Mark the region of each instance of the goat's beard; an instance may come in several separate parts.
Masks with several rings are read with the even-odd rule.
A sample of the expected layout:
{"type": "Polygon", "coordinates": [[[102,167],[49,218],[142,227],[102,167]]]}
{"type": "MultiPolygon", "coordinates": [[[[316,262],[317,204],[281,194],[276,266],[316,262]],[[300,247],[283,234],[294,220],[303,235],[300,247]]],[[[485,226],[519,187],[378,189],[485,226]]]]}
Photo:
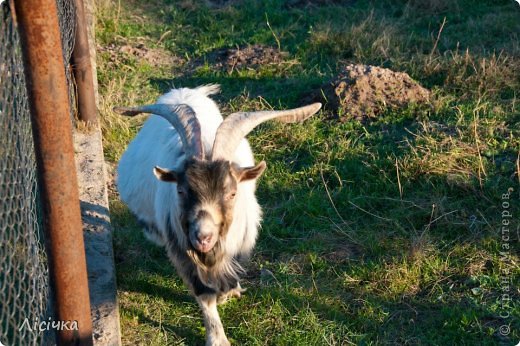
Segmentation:
{"type": "Polygon", "coordinates": [[[188,251],[187,249],[187,254],[191,259],[194,263],[196,265],[200,268],[206,271],[209,270],[216,264],[223,259],[223,254],[221,248],[220,240],[219,239],[211,250],[205,253],[199,251],[194,248],[190,242],[188,251]]]}
{"type": "Polygon", "coordinates": [[[244,270],[235,257],[226,257],[224,251],[222,251],[222,245],[219,239],[213,249],[206,253],[202,253],[191,247],[187,250],[187,254],[196,266],[199,279],[207,286],[219,291],[227,292],[230,289],[234,288],[236,283],[239,281],[239,275],[244,273],[244,270]]]}

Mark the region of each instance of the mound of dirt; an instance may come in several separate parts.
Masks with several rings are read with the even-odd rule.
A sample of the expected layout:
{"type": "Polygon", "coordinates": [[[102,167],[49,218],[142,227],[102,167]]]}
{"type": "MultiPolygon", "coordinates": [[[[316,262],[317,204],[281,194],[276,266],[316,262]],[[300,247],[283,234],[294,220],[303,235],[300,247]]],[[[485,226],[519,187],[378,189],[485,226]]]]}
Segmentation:
{"type": "Polygon", "coordinates": [[[162,66],[167,66],[183,64],[184,60],[169,53],[161,49],[146,47],[144,43],[139,43],[134,46],[126,44],[119,46],[114,44],[110,44],[106,46],[98,46],[98,51],[102,52],[106,52],[110,54],[109,63],[114,64],[127,60],[130,57],[136,58],[142,60],[146,60],[151,65],[155,67],[162,66]]]}
{"type": "Polygon", "coordinates": [[[310,98],[314,101],[324,102],[326,108],[333,111],[341,119],[355,118],[359,120],[363,120],[376,117],[388,108],[393,109],[403,107],[410,103],[421,104],[428,103],[430,98],[430,92],[413,80],[408,74],[374,66],[349,64],[336,78],[322,86],[320,90],[313,92],[310,98]]]}
{"type": "MultiPolygon", "coordinates": [[[[240,69],[249,68],[253,69],[262,66],[272,64],[278,64],[284,61],[284,58],[288,56],[288,53],[279,51],[278,49],[272,47],[256,44],[256,45],[230,49],[219,49],[213,52],[209,53],[206,57],[207,62],[215,69],[229,72],[240,69]]],[[[205,62],[200,59],[195,62],[195,66],[200,66],[205,62]]]]}

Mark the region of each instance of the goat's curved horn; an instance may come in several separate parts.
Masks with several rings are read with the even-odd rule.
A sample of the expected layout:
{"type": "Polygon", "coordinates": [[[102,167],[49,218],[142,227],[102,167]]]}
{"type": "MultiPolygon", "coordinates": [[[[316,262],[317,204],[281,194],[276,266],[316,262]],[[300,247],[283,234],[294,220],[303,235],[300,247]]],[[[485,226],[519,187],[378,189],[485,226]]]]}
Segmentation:
{"type": "Polygon", "coordinates": [[[184,104],[177,105],[165,104],[153,104],[151,105],[147,105],[135,107],[117,107],[113,108],[113,111],[120,114],[128,116],[134,116],[143,113],[152,113],[162,117],[168,121],[176,130],[179,134],[187,157],[194,157],[202,159],[204,158],[204,149],[201,140],[201,131],[200,124],[192,108],[184,104]]]}
{"type": "Polygon", "coordinates": [[[258,125],[266,121],[274,119],[286,123],[293,123],[303,121],[318,112],[321,107],[321,103],[316,103],[302,107],[293,109],[276,111],[241,112],[233,113],[227,117],[218,128],[213,146],[211,158],[213,160],[222,159],[231,160],[241,140],[258,125]]]}

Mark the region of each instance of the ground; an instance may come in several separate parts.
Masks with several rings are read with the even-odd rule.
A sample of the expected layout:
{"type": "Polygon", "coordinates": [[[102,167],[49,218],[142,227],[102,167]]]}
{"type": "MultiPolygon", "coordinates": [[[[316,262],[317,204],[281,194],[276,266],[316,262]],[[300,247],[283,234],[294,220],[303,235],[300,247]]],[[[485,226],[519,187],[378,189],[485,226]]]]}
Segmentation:
{"type": "MultiPolygon", "coordinates": [[[[106,161],[113,167],[145,118],[126,120],[109,111],[115,106],[151,102],[172,86],[194,86],[207,83],[221,83],[223,92],[215,97],[225,115],[236,110],[298,107],[310,93],[322,91],[327,96],[325,84],[339,80],[349,64],[370,65],[408,74],[410,80],[428,90],[428,104],[404,103],[379,107],[371,118],[349,116],[338,122],[333,116],[352,114],[341,102],[301,125],[264,124],[248,137],[258,160],[266,160],[269,168],[259,182],[258,197],[265,214],[259,239],[243,286],[249,289],[240,300],[232,300],[219,309],[231,343],[243,345],[452,344],[483,345],[515,345],[520,338],[518,231],[519,200],[520,105],[516,97],[520,86],[520,6],[513,0],[335,1],[142,1],[117,2],[98,0],[97,40],[102,123],[106,161]]],[[[166,258],[165,251],[146,242],[136,221],[111,188],[110,207],[115,233],[115,252],[123,341],[127,345],[204,344],[204,328],[198,308],[166,258]]]]}

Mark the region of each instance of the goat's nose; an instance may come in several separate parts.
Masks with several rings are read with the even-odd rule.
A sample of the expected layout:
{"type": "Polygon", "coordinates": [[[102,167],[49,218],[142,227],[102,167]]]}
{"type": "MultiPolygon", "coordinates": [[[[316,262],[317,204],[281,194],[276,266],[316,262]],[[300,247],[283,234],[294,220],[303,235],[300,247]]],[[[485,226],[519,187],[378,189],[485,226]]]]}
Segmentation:
{"type": "Polygon", "coordinates": [[[201,234],[199,233],[197,237],[199,242],[203,245],[211,242],[212,235],[211,234],[207,235],[205,234],[201,234]]]}

